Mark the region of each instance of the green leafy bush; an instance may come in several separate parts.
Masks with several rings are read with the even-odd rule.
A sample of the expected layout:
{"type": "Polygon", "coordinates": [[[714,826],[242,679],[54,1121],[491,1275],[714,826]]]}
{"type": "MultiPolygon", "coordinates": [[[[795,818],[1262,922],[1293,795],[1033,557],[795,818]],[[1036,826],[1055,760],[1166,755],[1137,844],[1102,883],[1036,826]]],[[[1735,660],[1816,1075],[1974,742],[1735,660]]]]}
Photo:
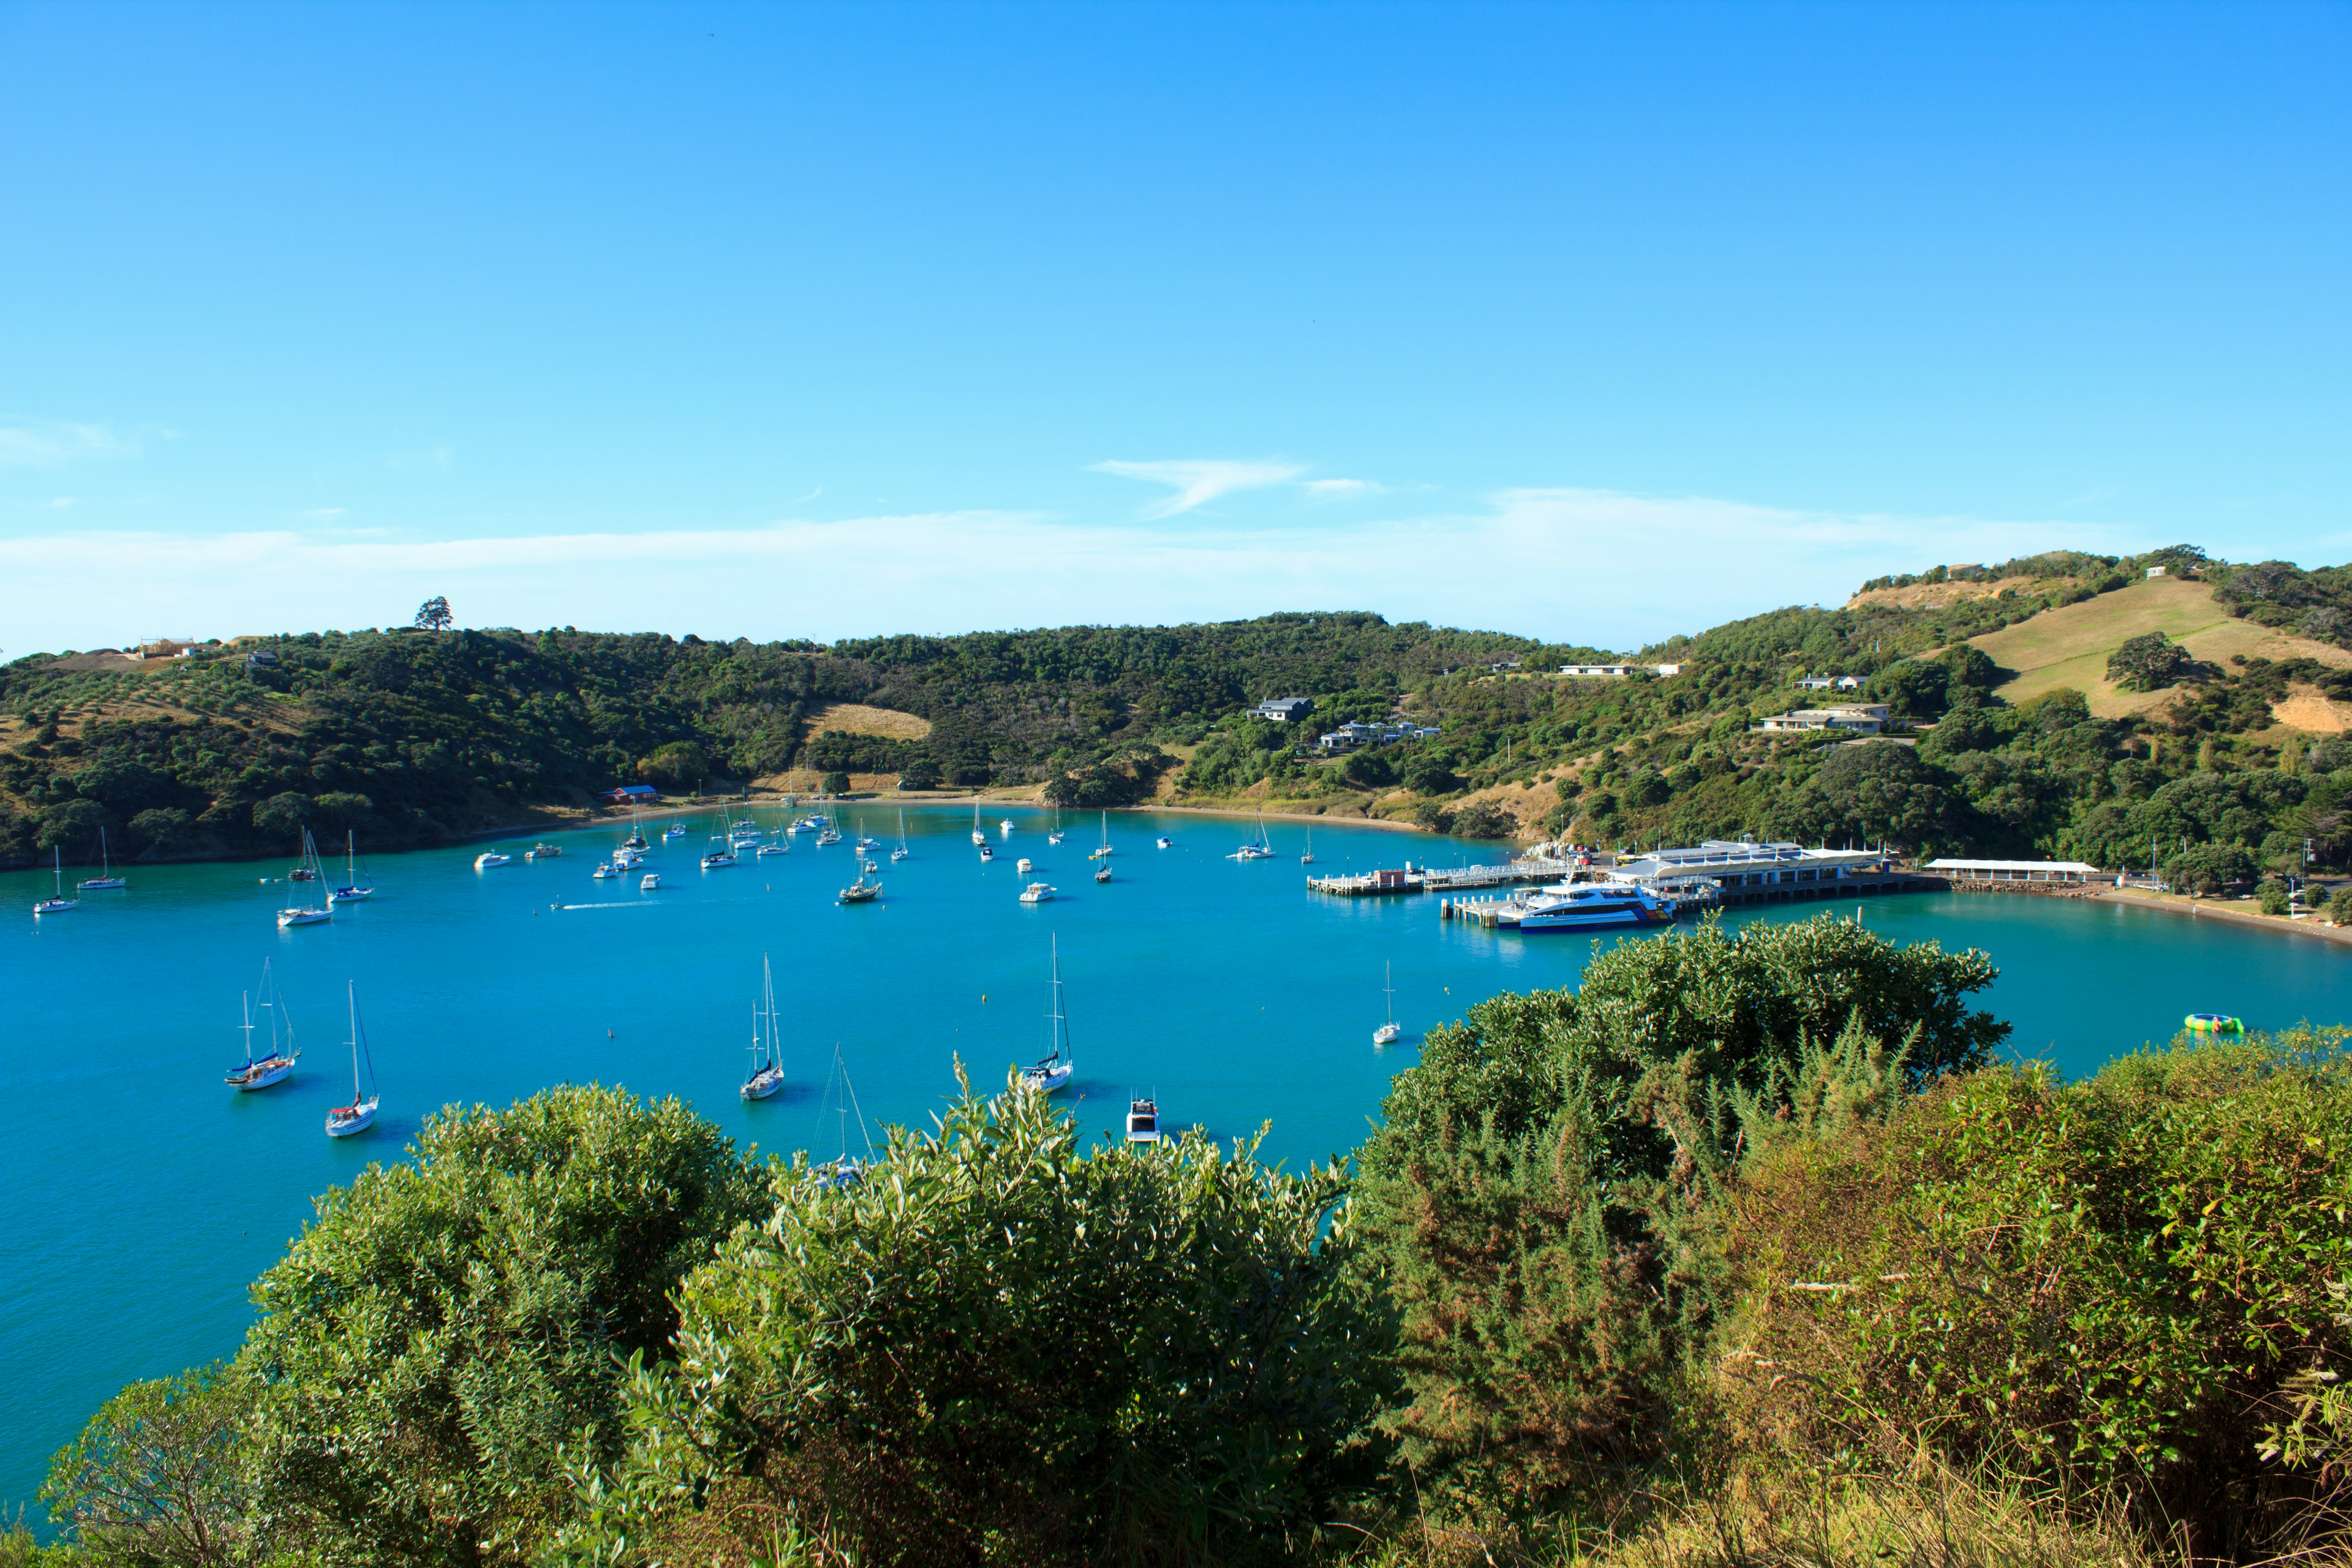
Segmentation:
{"type": "Polygon", "coordinates": [[[2154,691],[2177,680],[2194,665],[2188,650],[2166,638],[2160,632],[2150,632],[2128,638],[2111,656],[2106,666],[2106,677],[2131,690],[2154,691]]]}
{"type": "Polygon", "coordinates": [[[1872,1135],[1777,1155],[1741,1196],[1734,1249],[1751,1296],[1744,1354],[1748,1423],[1775,1441],[1901,1454],[1919,1443],[1954,1461],[1990,1463],[2081,1496],[2123,1495],[2147,1518],[2187,1530],[2200,1553],[2231,1554],[2259,1545],[2268,1510],[2308,1486],[2261,1457],[2306,1368],[2345,1366],[2352,1342],[2328,1286],[2352,1275],[2352,1076],[2337,1048],[2341,1030],[2231,1045],[2184,1045],[2117,1059],[2084,1083],[2063,1084],[2042,1067],[1990,1069],[1927,1095],[1872,1135]]]}
{"type": "Polygon", "coordinates": [[[424,1563],[518,1563],[573,1506],[564,1462],[618,1449],[623,1356],[664,1353],[677,1322],[670,1293],[736,1224],[761,1207],[761,1182],[724,1137],[674,1100],[646,1105],[622,1091],[593,1087],[551,1089],[501,1111],[453,1110],[430,1118],[403,1163],[370,1166],[351,1186],[331,1189],[301,1237],[254,1288],[260,1314],[237,1361],[259,1390],[251,1425],[254,1522],[332,1542],[358,1561],[424,1563]]]}
{"type": "Polygon", "coordinates": [[[572,1536],[573,1560],[607,1563],[731,1558],[794,1521],[861,1563],[1237,1561],[1306,1539],[1338,1493],[1367,1474],[1351,1437],[1382,1402],[1386,1316],[1349,1267],[1357,1246],[1336,1167],[1289,1176],[1191,1135],[1154,1149],[1080,1150],[1070,1122],[1034,1093],[982,1101],[967,1089],[929,1136],[894,1130],[887,1156],[858,1183],[838,1186],[802,1162],[777,1176],[773,1217],[740,1232],[683,1289],[675,1368],[640,1371],[633,1388],[630,1455],[591,1486],[598,1513],[572,1536]]]}

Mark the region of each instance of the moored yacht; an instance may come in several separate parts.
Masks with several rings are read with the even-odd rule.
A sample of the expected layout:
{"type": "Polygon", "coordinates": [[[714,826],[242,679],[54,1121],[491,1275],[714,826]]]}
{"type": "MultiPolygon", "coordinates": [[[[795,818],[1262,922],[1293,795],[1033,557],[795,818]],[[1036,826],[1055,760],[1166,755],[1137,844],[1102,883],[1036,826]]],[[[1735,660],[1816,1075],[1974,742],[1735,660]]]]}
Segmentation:
{"type": "Polygon", "coordinates": [[[78,907],[78,900],[65,898],[62,891],[61,850],[53,847],[53,876],[55,889],[52,898],[37,900],[32,908],[36,916],[70,911],[78,907]]]}
{"type": "Polygon", "coordinates": [[[1149,1097],[1132,1099],[1126,1123],[1126,1141],[1130,1143],[1158,1144],[1162,1137],[1159,1125],[1159,1114],[1155,1100],[1149,1097]]]}
{"type": "Polygon", "coordinates": [[[754,1004],[751,1072],[739,1091],[745,1100],[763,1100],[776,1093],[783,1084],[771,965],[768,956],[763,953],[763,991],[761,1002],[754,1004]]]}
{"type": "Polygon", "coordinates": [[[98,878],[83,879],[78,885],[79,890],[119,889],[127,888],[127,879],[111,873],[105,829],[101,825],[100,831],[101,856],[101,875],[98,878]]]}
{"type": "Polygon", "coordinates": [[[1037,904],[1053,900],[1056,891],[1051,885],[1041,880],[1030,883],[1019,896],[1019,901],[1027,904],[1037,904]]]}
{"type": "Polygon", "coordinates": [[[356,1004],[355,984],[347,982],[350,1007],[354,1090],[352,1103],[329,1109],[324,1128],[329,1137],[345,1137],[364,1130],[373,1122],[380,1103],[372,1064],[356,1004]],[[362,1085],[362,1065],[363,1058],[366,1061],[364,1089],[362,1085]]]}
{"type": "Polygon", "coordinates": [[[1064,1087],[1074,1074],[1075,1061],[1069,1045],[1062,986],[1058,972],[1058,947],[1056,939],[1050,949],[1049,1034],[1052,1054],[1030,1067],[1020,1069],[1019,1083],[1024,1089],[1049,1094],[1064,1087]]]}
{"type": "Polygon", "coordinates": [[[268,1020],[269,1048],[258,1058],[254,1053],[254,1018],[250,994],[243,997],[246,1061],[225,1077],[225,1083],[242,1091],[257,1090],[278,1082],[290,1075],[300,1054],[295,1044],[293,1027],[278,996],[268,960],[265,960],[261,986],[261,1009],[268,1020]]]}

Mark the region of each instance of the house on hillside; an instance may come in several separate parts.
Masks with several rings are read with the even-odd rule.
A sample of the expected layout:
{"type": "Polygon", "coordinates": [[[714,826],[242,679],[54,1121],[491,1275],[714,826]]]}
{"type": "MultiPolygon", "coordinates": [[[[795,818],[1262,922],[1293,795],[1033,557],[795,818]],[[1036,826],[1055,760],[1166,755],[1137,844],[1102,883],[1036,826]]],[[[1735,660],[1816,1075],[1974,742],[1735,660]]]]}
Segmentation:
{"type": "Polygon", "coordinates": [[[1252,710],[1255,717],[1276,722],[1301,722],[1312,712],[1315,705],[1311,700],[1301,697],[1286,697],[1262,701],[1252,710]]]}
{"type": "Polygon", "coordinates": [[[1629,677],[1637,667],[1630,664],[1584,664],[1560,666],[1559,673],[1563,676],[1577,678],[1607,679],[1623,679],[1629,677]]]}
{"type": "Polygon", "coordinates": [[[1799,710],[1765,717],[1756,728],[1765,732],[1794,732],[1841,730],[1871,736],[1882,732],[1891,710],[1885,704],[1845,704],[1816,709],[1799,710]]]}
{"type": "Polygon", "coordinates": [[[658,799],[658,792],[653,786],[646,784],[627,784],[602,793],[596,798],[606,804],[620,805],[651,804],[658,799]]]}

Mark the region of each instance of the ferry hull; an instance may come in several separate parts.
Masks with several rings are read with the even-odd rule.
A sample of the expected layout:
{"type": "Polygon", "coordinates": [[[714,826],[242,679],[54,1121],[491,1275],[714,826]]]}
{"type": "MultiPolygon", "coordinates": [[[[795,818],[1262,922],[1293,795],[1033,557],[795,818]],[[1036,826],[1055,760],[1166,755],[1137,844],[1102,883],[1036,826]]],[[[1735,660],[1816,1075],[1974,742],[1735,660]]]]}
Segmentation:
{"type": "Polygon", "coordinates": [[[1521,916],[1517,929],[1528,933],[1570,931],[1621,929],[1672,925],[1674,916],[1669,909],[1652,910],[1632,905],[1594,910],[1570,909],[1528,911],[1521,916]]]}

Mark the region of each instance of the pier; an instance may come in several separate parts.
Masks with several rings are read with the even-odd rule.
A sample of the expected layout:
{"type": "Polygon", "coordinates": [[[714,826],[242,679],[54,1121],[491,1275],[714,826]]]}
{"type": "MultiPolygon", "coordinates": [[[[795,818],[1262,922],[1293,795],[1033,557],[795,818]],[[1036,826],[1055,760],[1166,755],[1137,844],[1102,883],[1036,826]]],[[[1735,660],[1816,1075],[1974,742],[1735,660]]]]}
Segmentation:
{"type": "Polygon", "coordinates": [[[1406,865],[1401,869],[1384,868],[1360,874],[1307,878],[1307,885],[1312,890],[1342,897],[1451,891],[1467,889],[1485,889],[1530,882],[1564,880],[1577,868],[1570,862],[1557,858],[1524,858],[1503,864],[1444,868],[1406,865]]]}
{"type": "MultiPolygon", "coordinates": [[[[1689,918],[1717,908],[1803,901],[1835,901],[1916,890],[1941,890],[1954,885],[1944,878],[1891,867],[1886,871],[1850,870],[1833,879],[1810,883],[1743,885],[1726,888],[1685,886],[1673,890],[1677,918],[1689,918]]],[[[1526,900],[1509,896],[1482,899],[1444,899],[1440,906],[1440,919],[1463,920],[1491,928],[1518,926],[1526,900]]]]}

